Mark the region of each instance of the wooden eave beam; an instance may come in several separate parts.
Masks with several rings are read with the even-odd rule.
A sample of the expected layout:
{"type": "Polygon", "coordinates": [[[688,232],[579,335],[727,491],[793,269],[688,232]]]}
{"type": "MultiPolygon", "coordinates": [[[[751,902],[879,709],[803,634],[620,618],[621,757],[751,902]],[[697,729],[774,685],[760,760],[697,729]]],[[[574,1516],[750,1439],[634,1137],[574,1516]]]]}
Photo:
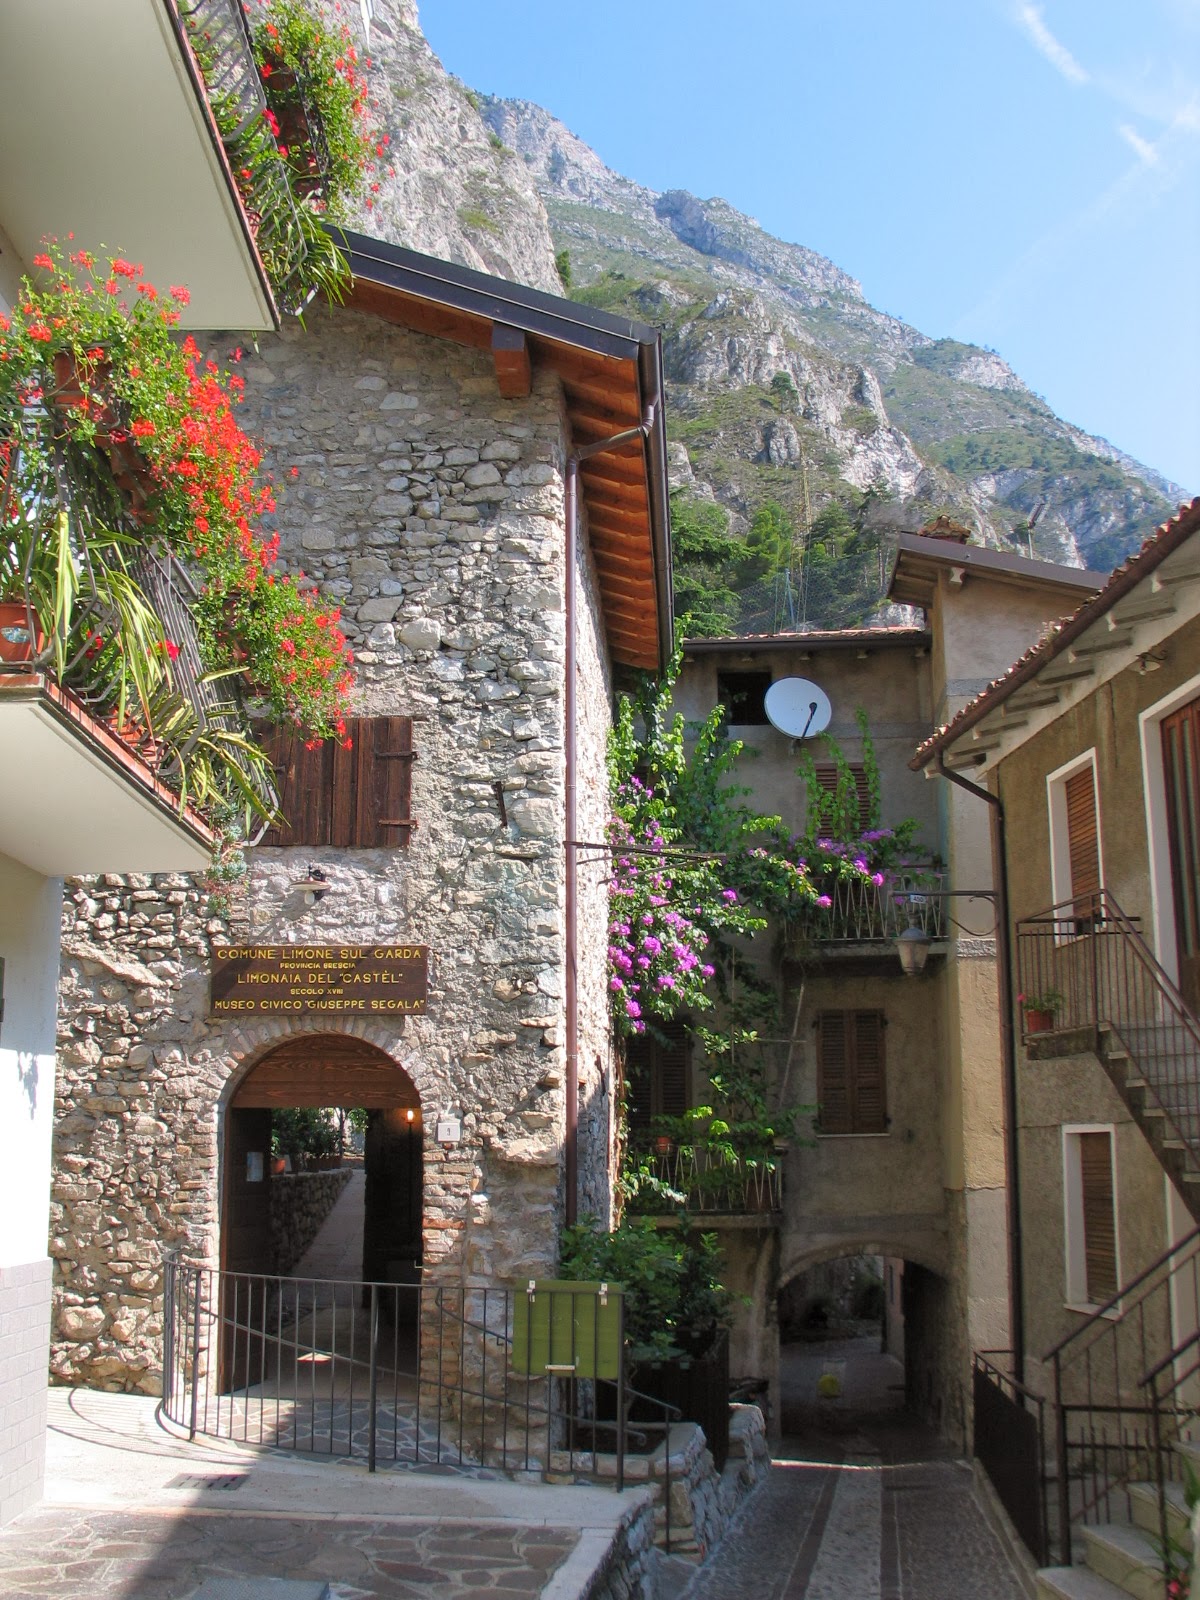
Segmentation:
{"type": "Polygon", "coordinates": [[[498,386],[502,397],[512,399],[528,397],[532,386],[532,365],[527,338],[523,330],[498,322],[492,326],[491,348],[498,386]]]}
{"type": "Polygon", "coordinates": [[[381,286],[360,279],[355,282],[348,298],[348,305],[369,312],[392,324],[475,348],[486,349],[490,346],[492,322],[488,319],[419,299],[394,289],[381,286]]]}

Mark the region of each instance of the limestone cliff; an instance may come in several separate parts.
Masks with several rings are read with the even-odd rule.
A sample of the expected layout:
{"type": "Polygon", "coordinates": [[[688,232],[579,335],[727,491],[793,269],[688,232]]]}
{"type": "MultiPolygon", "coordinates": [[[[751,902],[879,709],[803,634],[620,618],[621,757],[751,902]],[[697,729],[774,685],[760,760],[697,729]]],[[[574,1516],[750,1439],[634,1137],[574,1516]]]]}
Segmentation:
{"type": "MultiPolygon", "coordinates": [[[[560,291],[547,215],[526,167],[482,121],[479,98],[445,70],[421,33],[415,0],[375,0],[367,49],[371,63],[368,75],[376,116],[391,138],[388,167],[370,207],[363,207],[352,225],[376,237],[552,292],[560,291]]],[[[352,25],[362,33],[356,14],[352,25]]]]}
{"type": "Polygon", "coordinates": [[[569,249],[577,297],[658,322],[664,330],[677,480],[688,493],[721,501],[736,532],[768,498],[802,521],[835,499],[852,506],[854,493],[876,485],[891,493],[893,521],[909,528],[936,511],[950,511],[989,543],[1031,550],[1041,557],[1107,568],[1124,557],[1183,496],[1183,491],[1108,444],[1060,420],[994,352],[951,340],[936,340],[870,306],[856,281],[818,253],[775,238],[722,199],[702,200],[683,191],[653,192],[606,168],[594,152],[545,110],[526,101],[483,101],[488,126],[520,157],[546,205],[557,247],[569,249]],[[771,383],[782,372],[790,381],[795,398],[771,383]],[[1032,539],[1024,526],[1043,501],[1032,539]]]}

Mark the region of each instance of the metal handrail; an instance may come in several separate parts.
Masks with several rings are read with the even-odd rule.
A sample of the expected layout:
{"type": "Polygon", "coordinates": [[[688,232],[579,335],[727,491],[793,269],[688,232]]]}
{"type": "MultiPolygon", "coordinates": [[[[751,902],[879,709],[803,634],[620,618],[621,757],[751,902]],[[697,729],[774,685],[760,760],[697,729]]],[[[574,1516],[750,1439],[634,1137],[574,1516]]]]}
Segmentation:
{"type": "Polygon", "coordinates": [[[1092,1312],[1084,1322],[1074,1329],[1043,1355],[1042,1362],[1050,1362],[1069,1345],[1079,1338],[1090,1328],[1103,1321],[1109,1326],[1115,1325],[1108,1318],[1107,1314],[1125,1302],[1128,1310],[1133,1310],[1133,1303],[1129,1303],[1129,1297],[1156,1272],[1165,1265],[1177,1254],[1200,1239],[1200,1228],[1197,1228],[1163,1252],[1149,1265],[1124,1285],[1107,1301],[1092,1312]]]}

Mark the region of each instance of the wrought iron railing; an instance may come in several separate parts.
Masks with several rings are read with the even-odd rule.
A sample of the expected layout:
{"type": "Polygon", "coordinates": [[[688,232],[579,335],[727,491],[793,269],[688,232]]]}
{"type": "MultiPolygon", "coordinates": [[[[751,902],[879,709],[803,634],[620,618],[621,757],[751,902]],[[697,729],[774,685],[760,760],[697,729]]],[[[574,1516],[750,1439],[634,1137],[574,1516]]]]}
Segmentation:
{"type": "Polygon", "coordinates": [[[1200,1166],[1200,1022],[1147,945],[1135,920],[1126,914],[1107,890],[1060,906],[1018,924],[1017,935],[1021,993],[1027,997],[1053,1000],[1038,1028],[1032,1027],[1028,1010],[1023,1009],[1023,1033],[1027,1040],[1048,1026],[1052,1031],[1083,1032],[1106,1057],[1127,1061],[1126,1087],[1142,1095],[1142,1104],[1162,1120],[1164,1141],[1185,1153],[1190,1168],[1200,1166]]]}
{"type": "Polygon", "coordinates": [[[1133,1485],[1153,1485],[1158,1495],[1160,1524],[1166,1529],[1168,1483],[1181,1481],[1183,1467],[1175,1446],[1198,1413],[1200,1368],[1195,1356],[1200,1320],[1200,1229],[1168,1249],[1043,1357],[1051,1372],[1058,1543],[1057,1560],[1071,1564],[1075,1526],[1131,1519],[1133,1485]]]}
{"type": "Polygon", "coordinates": [[[1049,1526],[1046,1412],[1045,1399],[1017,1380],[1010,1370],[1011,1351],[976,1351],[973,1360],[973,1448],[1021,1539],[1040,1566],[1049,1563],[1049,1526]]]}
{"type": "Polygon", "coordinates": [[[830,903],[805,906],[789,923],[787,938],[792,948],[891,941],[914,926],[932,941],[946,937],[946,872],[932,866],[915,866],[883,873],[881,884],[870,878],[829,878],[817,884],[822,899],[830,903]]]}
{"type": "Polygon", "coordinates": [[[642,1170],[648,1169],[658,1184],[671,1191],[688,1211],[709,1214],[771,1214],[783,1210],[782,1151],[754,1160],[727,1155],[663,1138],[641,1144],[634,1154],[642,1170]]]}
{"type": "Polygon", "coordinates": [[[254,55],[248,22],[241,0],[177,0],[234,175],[252,174],[240,182],[248,221],[264,256],[285,311],[296,311],[306,298],[299,279],[310,247],[284,159],[260,159],[263,145],[276,143],[266,120],[267,103],[254,55]]]}
{"type": "Polygon", "coordinates": [[[163,1414],[186,1432],[254,1445],[366,1460],[368,1468],[436,1465],[517,1473],[588,1474],[610,1465],[617,1490],[623,1488],[628,1455],[655,1453],[654,1481],[661,1482],[667,1549],[671,1540],[671,1428],[679,1409],[634,1389],[627,1379],[623,1294],[617,1289],[588,1297],[563,1288],[537,1287],[543,1302],[537,1324],[528,1303],[534,1288],[362,1282],[225,1272],[184,1261],[172,1251],[164,1261],[163,1414]],[[615,1315],[601,1320],[608,1297],[615,1302],[615,1315]]]}

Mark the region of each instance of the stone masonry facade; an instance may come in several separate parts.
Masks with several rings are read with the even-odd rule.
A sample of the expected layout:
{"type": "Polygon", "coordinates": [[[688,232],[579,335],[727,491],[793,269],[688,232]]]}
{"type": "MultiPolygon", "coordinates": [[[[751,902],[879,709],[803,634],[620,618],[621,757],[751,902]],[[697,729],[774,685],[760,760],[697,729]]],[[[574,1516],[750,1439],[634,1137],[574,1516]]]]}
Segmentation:
{"type": "MultiPolygon", "coordinates": [[[[407,849],[256,849],[229,919],[211,915],[205,895],[188,877],[82,879],[67,887],[51,1253],[57,1266],[51,1372],[60,1380],[156,1392],[161,1354],[161,1249],[175,1246],[214,1265],[219,1258],[222,1122],[236,1084],[270,1047],[301,1032],[350,1032],[382,1048],[410,1077],[420,1095],[425,1123],[424,1258],[427,1274],[451,1280],[516,1280],[553,1271],[563,1204],[565,1026],[563,667],[565,418],[557,379],[538,371],[528,399],[501,399],[489,355],[400,329],[358,312],[313,310],[306,329],[286,329],[244,359],[243,427],[263,440],[280,492],[281,561],[310,575],[341,613],[359,665],[355,713],[414,716],[413,835],[407,849]],[[429,1010],[407,1018],[342,1022],[210,1018],[207,987],[212,943],[427,943],[431,949],[429,1010]],[[330,890],[311,908],[296,885],[318,866],[330,890]],[[463,1122],[457,1146],[434,1143],[435,1119],[450,1114],[463,1122]]],[[[612,1062],[605,985],[605,871],[598,863],[580,868],[580,1208],[606,1212],[610,1153],[612,1062]]],[[[604,750],[612,689],[594,578],[582,538],[578,577],[579,833],[599,841],[607,816],[604,750]]]]}

